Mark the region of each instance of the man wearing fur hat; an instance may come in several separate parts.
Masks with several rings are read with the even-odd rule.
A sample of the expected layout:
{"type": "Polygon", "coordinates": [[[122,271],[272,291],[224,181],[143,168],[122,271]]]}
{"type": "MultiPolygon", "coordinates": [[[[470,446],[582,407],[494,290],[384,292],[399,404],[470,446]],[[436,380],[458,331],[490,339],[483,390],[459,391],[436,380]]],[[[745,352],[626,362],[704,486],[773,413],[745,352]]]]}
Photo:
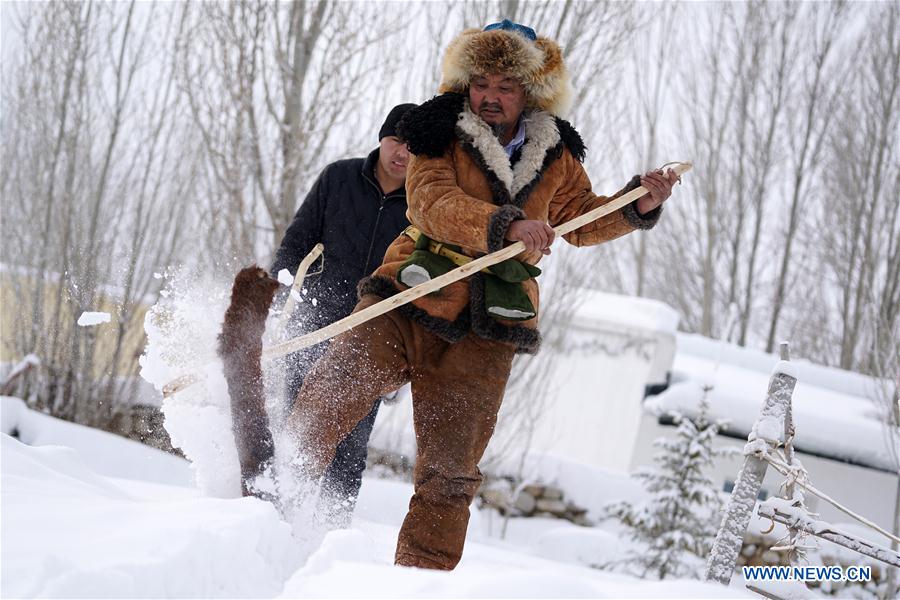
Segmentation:
{"type": "Polygon", "coordinates": [[[471,503],[482,478],[477,465],[492,434],[515,353],[535,353],[539,348],[537,263],[553,242],[552,226],[569,221],[642,184],[651,192],[628,206],[564,236],[573,246],[595,245],[655,224],[676,177],[672,171],[636,176],[612,198],[596,195],[581,164],[586,149],[575,129],[562,118],[572,93],[559,45],[526,27],[505,21],[480,30],[466,30],[450,44],[443,60],[441,94],[404,115],[399,131],[412,154],[407,173],[408,218],[413,225],[390,244],[381,267],[360,283],[358,311],[478,256],[501,249],[506,244],[521,240],[528,250],[521,255],[362,324],[336,338],[304,382],[289,422],[293,436],[305,442],[309,479],[321,477],[340,441],[367,415],[377,397],[411,381],[417,448],[413,496],[399,536],[395,559],[398,565],[452,570],[461,558],[471,503]]]}

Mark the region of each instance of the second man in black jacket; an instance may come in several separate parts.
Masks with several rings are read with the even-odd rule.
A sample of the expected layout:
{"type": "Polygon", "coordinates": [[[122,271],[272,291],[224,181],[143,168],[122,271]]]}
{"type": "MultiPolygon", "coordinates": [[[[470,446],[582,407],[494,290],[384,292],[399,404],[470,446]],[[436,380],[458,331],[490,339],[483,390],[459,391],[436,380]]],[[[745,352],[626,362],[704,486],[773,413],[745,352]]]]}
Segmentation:
{"type": "MultiPolygon", "coordinates": [[[[409,154],[405,143],[396,137],[396,126],[400,119],[415,104],[401,104],[390,110],[379,132],[379,146],[366,157],[337,161],[326,166],[299,208],[278,249],[270,272],[275,276],[284,268],[294,275],[301,260],[320,242],[325,246],[323,256],[312,266],[303,285],[305,292],[291,320],[291,334],[298,335],[319,329],[350,314],[357,303],[356,284],[380,265],[387,247],[409,224],[406,217],[405,175],[409,154]]],[[[324,478],[323,489],[329,497],[324,500],[333,513],[329,516],[338,524],[349,523],[361,483],[362,473],[366,465],[367,445],[381,401],[379,398],[369,413],[338,447],[336,455],[324,478]]],[[[289,403],[293,403],[306,374],[325,350],[325,342],[286,357],[286,374],[289,403]]]]}

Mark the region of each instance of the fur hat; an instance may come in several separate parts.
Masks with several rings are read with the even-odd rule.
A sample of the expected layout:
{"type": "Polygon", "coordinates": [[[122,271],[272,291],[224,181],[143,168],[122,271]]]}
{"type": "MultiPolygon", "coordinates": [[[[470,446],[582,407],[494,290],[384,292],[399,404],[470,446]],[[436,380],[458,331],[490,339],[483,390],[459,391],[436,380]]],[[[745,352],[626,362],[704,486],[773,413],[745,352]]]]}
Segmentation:
{"type": "Polygon", "coordinates": [[[442,79],[439,89],[440,93],[452,92],[466,93],[471,80],[478,75],[502,73],[507,74],[520,82],[526,90],[528,107],[540,109],[563,118],[573,100],[569,76],[564,64],[561,49],[558,44],[547,38],[538,36],[534,41],[513,29],[497,28],[488,30],[466,29],[449,44],[442,62],[442,79]]]}

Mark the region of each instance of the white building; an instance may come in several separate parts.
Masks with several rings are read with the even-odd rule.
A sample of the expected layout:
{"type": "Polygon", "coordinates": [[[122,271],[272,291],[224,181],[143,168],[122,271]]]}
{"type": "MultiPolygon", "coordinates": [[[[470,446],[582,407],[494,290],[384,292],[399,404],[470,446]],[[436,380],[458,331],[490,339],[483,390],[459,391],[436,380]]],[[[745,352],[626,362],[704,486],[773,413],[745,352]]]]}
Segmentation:
{"type": "Polygon", "coordinates": [[[548,395],[531,444],[535,452],[550,454],[572,461],[626,473],[632,464],[642,418],[640,407],[647,386],[665,384],[675,353],[675,332],[678,321],[678,314],[665,304],[647,299],[603,293],[591,290],[582,292],[580,302],[563,343],[552,346],[546,343],[542,351],[554,355],[551,382],[543,388],[548,395]]]}

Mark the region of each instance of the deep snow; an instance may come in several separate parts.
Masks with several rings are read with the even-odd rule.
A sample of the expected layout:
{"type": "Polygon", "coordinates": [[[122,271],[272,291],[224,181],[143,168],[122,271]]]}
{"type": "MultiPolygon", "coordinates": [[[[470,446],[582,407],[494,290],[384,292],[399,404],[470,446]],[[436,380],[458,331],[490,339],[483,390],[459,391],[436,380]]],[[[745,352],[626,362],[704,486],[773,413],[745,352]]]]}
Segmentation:
{"type": "Polygon", "coordinates": [[[331,531],[310,556],[304,557],[290,527],[270,504],[251,498],[210,498],[184,479],[189,472],[187,462],[130,441],[29,411],[18,399],[2,398],[2,567],[2,597],[371,597],[375,598],[514,597],[747,597],[744,591],[695,581],[647,582],[586,567],[621,552],[624,542],[610,532],[549,519],[513,519],[506,540],[495,537],[499,528],[496,513],[474,509],[465,556],[455,572],[443,573],[392,566],[395,539],[412,490],[409,484],[366,477],[351,529],[331,531]]]}

